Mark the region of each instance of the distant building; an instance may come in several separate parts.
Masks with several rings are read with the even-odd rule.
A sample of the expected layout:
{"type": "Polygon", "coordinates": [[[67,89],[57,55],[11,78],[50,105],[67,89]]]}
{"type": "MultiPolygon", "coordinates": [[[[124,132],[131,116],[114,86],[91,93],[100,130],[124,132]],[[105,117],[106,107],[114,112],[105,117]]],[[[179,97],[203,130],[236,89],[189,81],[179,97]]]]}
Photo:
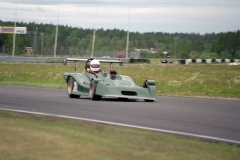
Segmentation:
{"type": "Polygon", "coordinates": [[[198,53],[195,51],[191,51],[190,54],[190,56],[192,56],[198,53]]]}
{"type": "Polygon", "coordinates": [[[165,58],[170,58],[170,52],[168,51],[166,51],[162,53],[167,57],[165,58]]]}
{"type": "Polygon", "coordinates": [[[156,53],[160,51],[160,49],[156,48],[151,48],[149,49],[134,49],[134,51],[145,52],[152,53],[156,53]]]}
{"type": "Polygon", "coordinates": [[[160,50],[157,48],[151,48],[150,51],[152,53],[156,53],[160,50]]]}
{"type": "Polygon", "coordinates": [[[116,51],[115,53],[115,57],[120,58],[126,58],[126,52],[124,51],[116,51]]]}
{"type": "MultiPolygon", "coordinates": [[[[129,58],[141,58],[140,54],[141,56],[140,52],[146,52],[150,54],[153,53],[153,54],[158,52],[161,50],[157,48],[152,48],[148,49],[135,49],[129,52],[128,57],[129,58]]],[[[116,51],[115,53],[115,57],[118,58],[126,58],[126,51],[116,51]]]]}
{"type": "Polygon", "coordinates": [[[132,51],[131,51],[129,55],[129,58],[141,58],[140,55],[140,50],[136,50],[136,49],[132,51]]]}

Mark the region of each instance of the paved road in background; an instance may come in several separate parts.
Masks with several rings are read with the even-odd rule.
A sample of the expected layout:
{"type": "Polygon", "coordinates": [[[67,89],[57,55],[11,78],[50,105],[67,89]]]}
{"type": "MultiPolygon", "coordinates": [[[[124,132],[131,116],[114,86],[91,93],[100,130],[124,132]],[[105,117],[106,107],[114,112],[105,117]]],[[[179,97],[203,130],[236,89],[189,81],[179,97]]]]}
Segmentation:
{"type": "Polygon", "coordinates": [[[29,112],[33,112],[42,113],[86,119],[96,121],[107,122],[134,126],[165,132],[192,135],[209,139],[214,138],[235,143],[240,144],[240,101],[212,100],[207,99],[185,98],[159,96],[155,102],[147,102],[140,100],[126,100],[124,101],[113,98],[104,98],[100,101],[92,101],[87,97],[81,97],[78,99],[70,99],[67,95],[66,90],[60,89],[33,88],[29,87],[0,86],[0,109],[15,110],[19,110],[29,112]]]}

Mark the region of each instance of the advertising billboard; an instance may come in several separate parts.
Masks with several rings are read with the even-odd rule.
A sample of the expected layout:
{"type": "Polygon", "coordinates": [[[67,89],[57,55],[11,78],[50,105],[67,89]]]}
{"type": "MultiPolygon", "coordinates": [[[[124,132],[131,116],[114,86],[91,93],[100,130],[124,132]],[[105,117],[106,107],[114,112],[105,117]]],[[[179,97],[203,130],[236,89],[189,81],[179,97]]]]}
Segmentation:
{"type": "MultiPolygon", "coordinates": [[[[0,26],[0,33],[9,34],[13,34],[14,32],[14,27],[10,26],[0,26]]],[[[26,34],[27,32],[27,27],[16,27],[15,30],[15,34],[26,34]]]]}
{"type": "Polygon", "coordinates": [[[26,34],[27,32],[27,28],[25,27],[16,27],[15,30],[15,34],[26,34]]]}
{"type": "Polygon", "coordinates": [[[14,32],[14,27],[10,26],[2,26],[2,33],[7,34],[13,34],[14,32]]]}

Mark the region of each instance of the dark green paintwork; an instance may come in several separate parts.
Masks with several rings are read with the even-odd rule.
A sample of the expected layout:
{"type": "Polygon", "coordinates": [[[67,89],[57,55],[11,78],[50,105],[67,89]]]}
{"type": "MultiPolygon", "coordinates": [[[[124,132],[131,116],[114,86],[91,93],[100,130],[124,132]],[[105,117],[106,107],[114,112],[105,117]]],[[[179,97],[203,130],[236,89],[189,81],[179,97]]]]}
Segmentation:
{"type": "Polygon", "coordinates": [[[152,100],[156,100],[156,88],[155,81],[153,80],[148,80],[149,84],[148,88],[144,88],[136,85],[132,79],[131,77],[122,75],[117,75],[116,79],[111,79],[108,73],[105,77],[104,74],[97,74],[97,78],[94,74],[78,73],[64,73],[64,77],[66,82],[67,82],[69,77],[73,77],[74,81],[77,82],[78,86],[78,90],[77,91],[73,91],[72,94],[87,96],[89,96],[90,81],[93,80],[98,83],[97,84],[96,94],[105,97],[112,97],[142,99],[152,100]],[[137,95],[123,95],[121,91],[136,92],[137,95]]]}
{"type": "MultiPolygon", "coordinates": [[[[95,94],[99,97],[115,97],[120,98],[139,99],[143,99],[146,101],[151,101],[151,102],[156,100],[156,87],[155,80],[147,80],[143,81],[144,86],[137,86],[134,82],[131,77],[123,75],[118,75],[114,78],[110,77],[109,73],[105,72],[102,74],[96,74],[88,73],[86,67],[87,69],[87,64],[93,59],[82,59],[68,58],[64,58],[64,63],[65,65],[67,61],[71,61],[75,62],[75,71],[76,69],[76,63],[79,61],[84,61],[86,62],[85,67],[83,73],[67,73],[69,72],[64,73],[64,77],[67,84],[68,80],[71,76],[74,80],[74,84],[72,88],[74,88],[69,94],[73,95],[86,96],[90,96],[89,89],[90,91],[90,84],[92,80],[95,81],[96,86],[95,90],[95,94]]],[[[121,61],[115,60],[98,60],[105,63],[122,63],[121,61]]]]}

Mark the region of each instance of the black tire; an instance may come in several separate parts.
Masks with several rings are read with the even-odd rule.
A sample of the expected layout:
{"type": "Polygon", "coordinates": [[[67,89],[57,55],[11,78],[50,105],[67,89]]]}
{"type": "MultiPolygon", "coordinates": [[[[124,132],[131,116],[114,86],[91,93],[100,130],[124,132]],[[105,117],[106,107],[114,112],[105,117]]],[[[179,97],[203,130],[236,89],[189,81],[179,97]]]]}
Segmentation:
{"type": "Polygon", "coordinates": [[[78,98],[81,96],[79,95],[75,95],[71,93],[73,90],[74,84],[74,80],[71,76],[68,80],[67,87],[67,92],[69,97],[72,98],[78,98]]]}
{"type": "Polygon", "coordinates": [[[128,100],[128,98],[126,98],[118,97],[119,100],[124,101],[128,100]]]}
{"type": "Polygon", "coordinates": [[[143,85],[143,88],[149,88],[149,84],[147,80],[146,80],[143,85]]]}
{"type": "MultiPolygon", "coordinates": [[[[144,82],[143,88],[147,88],[148,89],[149,88],[149,84],[147,80],[144,82]]],[[[144,99],[146,103],[147,102],[153,102],[155,100],[144,99]]]]}
{"type": "Polygon", "coordinates": [[[93,79],[90,84],[89,94],[92,100],[99,100],[103,97],[95,94],[96,90],[97,84],[93,79]]]}
{"type": "Polygon", "coordinates": [[[155,100],[144,99],[146,103],[147,102],[153,102],[155,100]]]}

